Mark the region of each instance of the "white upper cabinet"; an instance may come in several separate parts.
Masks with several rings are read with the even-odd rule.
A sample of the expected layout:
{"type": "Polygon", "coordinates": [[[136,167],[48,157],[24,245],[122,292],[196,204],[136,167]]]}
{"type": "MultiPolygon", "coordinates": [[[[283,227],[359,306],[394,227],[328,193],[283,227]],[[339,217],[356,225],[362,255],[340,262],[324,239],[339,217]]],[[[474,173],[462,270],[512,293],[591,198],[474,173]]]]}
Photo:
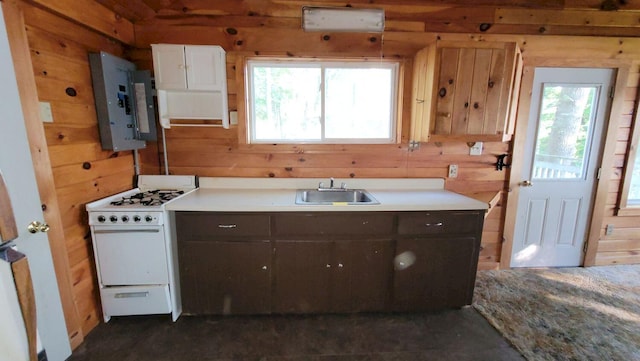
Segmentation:
{"type": "Polygon", "coordinates": [[[188,88],[194,90],[222,90],[224,82],[226,84],[226,72],[225,53],[223,49],[218,46],[186,46],[185,51],[187,82],[188,88]]]}
{"type": "Polygon", "coordinates": [[[172,125],[193,126],[221,126],[229,128],[225,50],[219,46],[194,45],[152,44],[155,80],[159,104],[160,122],[163,127],[168,128],[172,125]],[[215,123],[187,121],[183,120],[210,120],[221,120],[221,124],[215,123]]]}
{"type": "Polygon", "coordinates": [[[156,85],[156,89],[173,89],[178,90],[187,88],[186,66],[185,59],[185,47],[181,45],[170,45],[161,44],[157,45],[152,45],[153,53],[154,73],[156,85]]]}

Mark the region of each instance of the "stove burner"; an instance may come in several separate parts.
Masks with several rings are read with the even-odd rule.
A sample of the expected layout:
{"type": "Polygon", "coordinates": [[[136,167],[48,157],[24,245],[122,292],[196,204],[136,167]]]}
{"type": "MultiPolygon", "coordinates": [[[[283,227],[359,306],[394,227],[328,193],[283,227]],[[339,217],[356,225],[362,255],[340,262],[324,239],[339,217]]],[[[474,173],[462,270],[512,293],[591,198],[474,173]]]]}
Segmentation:
{"type": "Polygon", "coordinates": [[[128,197],[124,197],[120,200],[110,202],[112,203],[110,204],[116,206],[131,205],[135,205],[137,204],[145,206],[157,206],[162,204],[180,195],[184,194],[184,191],[180,190],[153,190],[151,191],[139,192],[128,197]]]}

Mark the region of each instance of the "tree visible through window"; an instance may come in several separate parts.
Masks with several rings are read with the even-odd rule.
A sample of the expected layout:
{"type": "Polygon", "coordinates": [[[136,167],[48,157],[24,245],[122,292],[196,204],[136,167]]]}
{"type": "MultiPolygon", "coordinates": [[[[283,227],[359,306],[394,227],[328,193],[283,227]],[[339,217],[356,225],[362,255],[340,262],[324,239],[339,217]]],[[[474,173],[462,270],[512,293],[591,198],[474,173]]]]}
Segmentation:
{"type": "Polygon", "coordinates": [[[249,124],[252,143],[275,143],[311,142],[324,143],[391,143],[395,141],[395,122],[397,87],[397,64],[393,63],[310,61],[281,61],[249,60],[247,69],[248,83],[249,124]]]}
{"type": "Polygon", "coordinates": [[[533,179],[575,179],[584,177],[584,167],[587,163],[588,146],[594,114],[597,91],[597,87],[589,86],[557,85],[545,84],[541,105],[540,118],[534,162],[533,179]]]}

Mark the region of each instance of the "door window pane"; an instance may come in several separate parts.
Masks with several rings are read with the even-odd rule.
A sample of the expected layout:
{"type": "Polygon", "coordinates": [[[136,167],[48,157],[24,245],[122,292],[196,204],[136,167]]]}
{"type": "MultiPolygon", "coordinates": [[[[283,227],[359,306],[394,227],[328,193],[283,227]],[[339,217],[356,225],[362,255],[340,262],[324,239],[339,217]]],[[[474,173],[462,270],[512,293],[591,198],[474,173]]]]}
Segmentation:
{"type": "Polygon", "coordinates": [[[533,167],[531,179],[577,179],[584,178],[591,139],[593,120],[596,113],[598,87],[568,84],[544,84],[543,88],[533,167]]]}

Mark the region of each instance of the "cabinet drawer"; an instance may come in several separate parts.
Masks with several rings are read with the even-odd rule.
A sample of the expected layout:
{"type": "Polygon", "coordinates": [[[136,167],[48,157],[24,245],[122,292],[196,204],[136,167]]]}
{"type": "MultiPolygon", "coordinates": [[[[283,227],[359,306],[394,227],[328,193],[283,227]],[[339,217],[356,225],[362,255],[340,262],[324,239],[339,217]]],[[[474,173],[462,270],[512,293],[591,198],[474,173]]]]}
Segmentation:
{"type": "Polygon", "coordinates": [[[480,213],[475,211],[463,212],[457,212],[440,211],[436,212],[423,212],[407,214],[398,214],[398,234],[405,235],[439,234],[448,233],[465,233],[474,232],[478,229],[480,213]]]}
{"type": "Polygon", "coordinates": [[[102,305],[104,314],[109,316],[130,315],[155,314],[171,313],[171,309],[168,285],[153,285],[151,286],[142,286],[110,287],[100,289],[102,305]]]}
{"type": "Polygon", "coordinates": [[[330,238],[334,236],[357,236],[374,235],[381,236],[393,233],[393,215],[380,212],[326,212],[324,213],[299,213],[281,214],[275,216],[275,222],[274,233],[279,237],[330,238]]]}
{"type": "Polygon", "coordinates": [[[187,239],[196,240],[213,236],[218,237],[248,237],[252,236],[263,237],[268,237],[270,234],[270,216],[265,214],[234,214],[203,212],[192,213],[188,212],[178,212],[176,216],[176,221],[178,229],[178,234],[184,235],[188,235],[187,239]]]}

